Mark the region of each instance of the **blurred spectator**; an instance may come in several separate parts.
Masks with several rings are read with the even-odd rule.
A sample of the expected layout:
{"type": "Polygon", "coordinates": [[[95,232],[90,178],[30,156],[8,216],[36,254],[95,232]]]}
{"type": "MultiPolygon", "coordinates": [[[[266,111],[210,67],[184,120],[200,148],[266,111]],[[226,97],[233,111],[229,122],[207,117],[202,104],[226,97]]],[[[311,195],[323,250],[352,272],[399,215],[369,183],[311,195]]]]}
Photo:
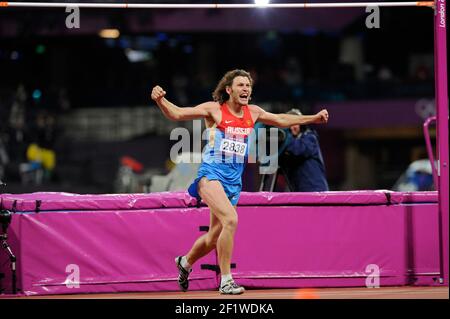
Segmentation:
{"type": "Polygon", "coordinates": [[[280,71],[280,75],[286,85],[286,87],[289,91],[288,96],[294,100],[298,100],[303,94],[301,87],[302,79],[302,72],[300,64],[297,58],[293,57],[288,57],[286,64],[280,71]]]}
{"type": "Polygon", "coordinates": [[[188,84],[189,81],[185,74],[177,73],[173,76],[172,80],[172,84],[174,93],[175,100],[176,100],[178,104],[186,106],[189,105],[189,101],[187,92],[188,84]]]}
{"type": "Polygon", "coordinates": [[[416,68],[415,72],[414,77],[415,80],[424,81],[430,80],[432,72],[428,69],[426,65],[420,65],[416,68]]]}
{"type": "Polygon", "coordinates": [[[0,166],[3,166],[3,173],[8,180],[19,178],[19,168],[20,164],[26,161],[26,146],[28,141],[28,137],[26,123],[26,106],[27,94],[24,87],[21,83],[17,89],[12,100],[12,104],[9,110],[7,125],[2,127],[2,136],[0,137],[3,149],[0,161],[1,162],[0,166]]]}
{"type": "Polygon", "coordinates": [[[71,105],[70,101],[68,97],[67,89],[63,87],[59,89],[58,97],[58,101],[59,107],[62,112],[66,112],[70,111],[71,107],[71,105]]]}
{"type": "Polygon", "coordinates": [[[420,191],[430,191],[435,190],[433,181],[432,168],[431,164],[429,159],[421,159],[414,161],[409,165],[407,169],[399,178],[396,182],[392,189],[395,191],[407,192],[420,191]]]}
{"type": "MultiPolygon", "coordinates": [[[[290,128],[293,138],[287,147],[285,152],[280,159],[280,164],[286,171],[289,184],[294,188],[290,191],[301,192],[328,191],[329,189],[325,174],[325,167],[319,143],[317,132],[306,125],[295,125],[290,128]]],[[[302,113],[297,109],[291,109],[288,114],[302,115],[302,113]]]]}
{"type": "Polygon", "coordinates": [[[378,71],[378,78],[379,80],[384,82],[391,81],[393,78],[393,74],[391,70],[385,65],[382,65],[378,71]]]}
{"type": "Polygon", "coordinates": [[[54,115],[48,113],[43,111],[36,116],[36,126],[33,133],[33,142],[28,146],[27,153],[27,158],[34,168],[38,168],[39,167],[43,169],[43,180],[48,181],[50,180],[56,164],[56,155],[54,150],[54,146],[56,138],[56,124],[54,115]]]}
{"type": "Polygon", "coordinates": [[[302,74],[300,65],[298,60],[294,57],[289,57],[287,60],[285,67],[281,70],[282,74],[281,75],[285,83],[290,87],[295,87],[301,84],[302,80],[302,74]]]}
{"type": "Polygon", "coordinates": [[[0,136],[0,184],[4,183],[3,182],[5,169],[6,166],[9,162],[9,157],[7,153],[7,152],[2,140],[2,136],[0,136]]]}

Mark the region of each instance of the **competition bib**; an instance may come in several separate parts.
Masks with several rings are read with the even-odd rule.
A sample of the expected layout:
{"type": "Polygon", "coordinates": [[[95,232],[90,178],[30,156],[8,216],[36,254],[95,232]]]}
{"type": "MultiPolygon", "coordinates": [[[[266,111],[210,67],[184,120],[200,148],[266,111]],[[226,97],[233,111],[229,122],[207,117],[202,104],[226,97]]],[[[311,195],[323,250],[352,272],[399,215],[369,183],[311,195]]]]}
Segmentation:
{"type": "Polygon", "coordinates": [[[242,142],[237,141],[224,138],[221,140],[220,151],[225,153],[238,155],[239,156],[245,156],[246,152],[247,144],[242,142]]]}

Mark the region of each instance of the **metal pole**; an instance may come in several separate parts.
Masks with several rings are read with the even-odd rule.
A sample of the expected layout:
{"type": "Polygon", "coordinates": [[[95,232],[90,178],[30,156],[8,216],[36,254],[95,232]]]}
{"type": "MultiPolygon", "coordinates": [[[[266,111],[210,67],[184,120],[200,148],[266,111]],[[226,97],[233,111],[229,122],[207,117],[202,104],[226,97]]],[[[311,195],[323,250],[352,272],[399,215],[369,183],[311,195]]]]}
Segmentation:
{"type": "Polygon", "coordinates": [[[434,55],[435,59],[434,63],[435,67],[435,92],[437,119],[437,134],[438,138],[437,147],[437,156],[439,161],[438,174],[439,223],[440,276],[440,282],[448,286],[449,248],[449,199],[448,195],[449,187],[449,173],[448,169],[449,159],[448,119],[449,117],[448,104],[447,59],[446,36],[446,0],[436,0],[434,23],[434,30],[435,44],[434,55]]]}
{"type": "Polygon", "coordinates": [[[222,4],[218,3],[214,4],[154,4],[118,3],[59,3],[37,2],[0,2],[0,7],[46,8],[64,8],[68,7],[89,8],[123,8],[146,9],[232,9],[255,8],[349,8],[374,6],[381,7],[413,7],[417,6],[434,7],[434,1],[415,1],[413,2],[383,2],[327,3],[277,3],[264,5],[250,4],[222,4]]]}
{"type": "Polygon", "coordinates": [[[17,287],[16,264],[17,258],[16,258],[7,242],[7,235],[6,233],[2,235],[1,236],[2,244],[2,248],[5,249],[10,259],[12,275],[12,290],[13,294],[17,294],[17,287]]]}

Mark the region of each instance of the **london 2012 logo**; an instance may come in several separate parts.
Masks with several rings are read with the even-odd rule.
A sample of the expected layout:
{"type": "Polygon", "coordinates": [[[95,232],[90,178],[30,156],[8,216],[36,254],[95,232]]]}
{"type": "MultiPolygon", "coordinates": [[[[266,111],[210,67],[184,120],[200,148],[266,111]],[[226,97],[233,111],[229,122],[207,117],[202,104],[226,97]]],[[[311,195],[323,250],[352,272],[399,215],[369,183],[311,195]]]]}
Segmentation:
{"type": "Polygon", "coordinates": [[[439,27],[444,28],[446,27],[446,22],[445,20],[446,16],[445,1],[443,0],[439,0],[438,2],[438,6],[437,11],[439,15],[439,27]]]}

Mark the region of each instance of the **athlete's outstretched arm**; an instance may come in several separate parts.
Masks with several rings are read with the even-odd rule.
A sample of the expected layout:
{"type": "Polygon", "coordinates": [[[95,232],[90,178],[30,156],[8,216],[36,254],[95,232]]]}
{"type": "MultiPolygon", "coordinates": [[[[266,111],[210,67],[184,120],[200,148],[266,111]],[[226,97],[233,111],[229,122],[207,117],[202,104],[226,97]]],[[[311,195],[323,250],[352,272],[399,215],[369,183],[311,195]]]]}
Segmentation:
{"type": "Polygon", "coordinates": [[[214,102],[209,102],[203,103],[194,107],[179,107],[169,101],[165,98],[166,92],[159,86],[155,86],[152,91],[151,98],[154,100],[165,116],[167,118],[174,121],[181,121],[185,120],[198,119],[202,118],[209,117],[211,113],[211,108],[214,104],[214,102]]]}
{"type": "Polygon", "coordinates": [[[319,124],[328,122],[328,110],[324,109],[314,115],[305,115],[283,114],[276,114],[268,112],[259,107],[255,105],[251,105],[250,108],[254,119],[268,125],[274,126],[282,128],[286,128],[298,124],[302,125],[311,124],[319,124]]]}

